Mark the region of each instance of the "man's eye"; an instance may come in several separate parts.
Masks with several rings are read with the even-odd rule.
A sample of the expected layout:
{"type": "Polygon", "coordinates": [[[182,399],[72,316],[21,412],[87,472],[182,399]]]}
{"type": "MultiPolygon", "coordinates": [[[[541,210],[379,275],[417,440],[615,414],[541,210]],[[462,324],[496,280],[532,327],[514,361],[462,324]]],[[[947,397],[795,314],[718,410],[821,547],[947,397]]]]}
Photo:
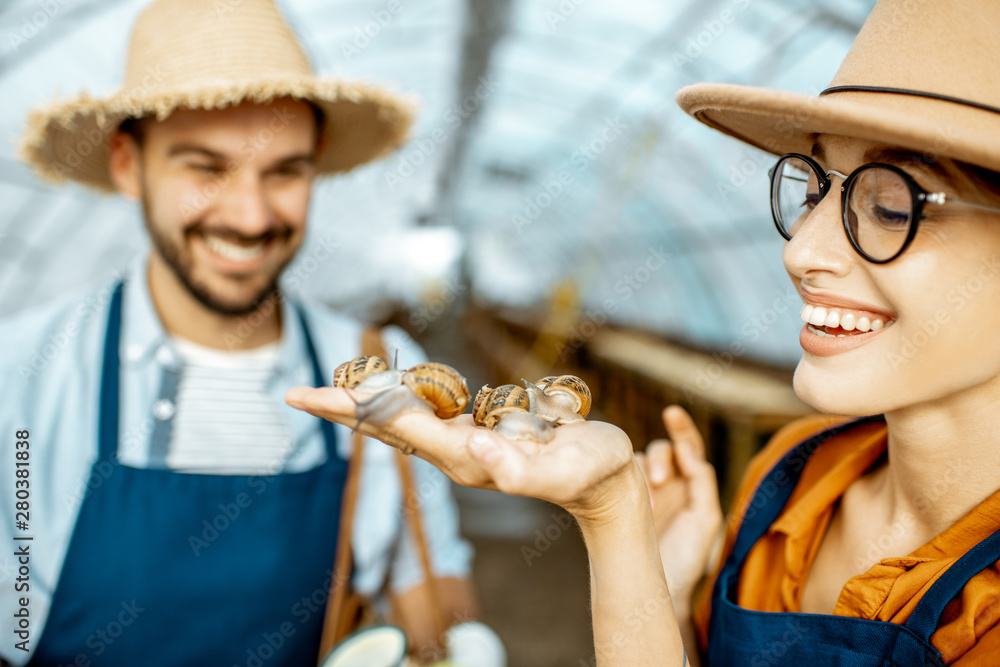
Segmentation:
{"type": "Polygon", "coordinates": [[[280,167],[275,169],[272,173],[280,177],[291,178],[300,177],[304,175],[304,169],[297,166],[288,166],[284,167],[280,167]]]}
{"type": "Polygon", "coordinates": [[[216,175],[216,174],[220,174],[225,170],[221,167],[213,164],[192,163],[187,166],[192,169],[199,172],[216,175]]]}

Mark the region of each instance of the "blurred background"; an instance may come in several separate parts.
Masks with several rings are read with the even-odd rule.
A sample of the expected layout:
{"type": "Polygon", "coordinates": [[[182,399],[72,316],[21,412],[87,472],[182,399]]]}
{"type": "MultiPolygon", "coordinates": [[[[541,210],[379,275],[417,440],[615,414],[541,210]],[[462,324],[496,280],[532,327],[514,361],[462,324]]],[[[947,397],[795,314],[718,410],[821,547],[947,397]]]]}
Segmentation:
{"type": "MultiPolygon", "coordinates": [[[[767,173],[774,158],[705,128],[681,112],[672,101],[679,87],[699,81],[732,82],[814,94],[826,86],[875,1],[871,0],[616,0],[277,0],[320,74],[367,79],[419,97],[420,109],[410,142],[390,157],[317,185],[312,205],[310,238],[292,267],[304,292],[368,321],[402,325],[433,358],[459,367],[474,389],[566,371],[584,376],[595,393],[595,414],[626,429],[637,448],[665,434],[659,412],[670,402],[686,406],[707,435],[725,503],[748,460],[775,429],[810,410],[791,392],[791,372],[801,353],[797,341],[799,299],[785,274],[768,208],[767,173]],[[313,257],[320,244],[336,250],[323,262],[313,257]]],[[[130,26],[148,0],[7,0],[0,9],[0,312],[12,314],[89,282],[103,282],[148,246],[138,208],[120,198],[96,195],[79,186],[48,187],[15,159],[16,145],[29,107],[84,90],[100,98],[120,84],[130,26]]],[[[476,578],[486,618],[507,643],[511,666],[592,664],[586,560],[575,527],[567,528],[557,507],[457,488],[465,533],[477,547],[476,578]]]]}

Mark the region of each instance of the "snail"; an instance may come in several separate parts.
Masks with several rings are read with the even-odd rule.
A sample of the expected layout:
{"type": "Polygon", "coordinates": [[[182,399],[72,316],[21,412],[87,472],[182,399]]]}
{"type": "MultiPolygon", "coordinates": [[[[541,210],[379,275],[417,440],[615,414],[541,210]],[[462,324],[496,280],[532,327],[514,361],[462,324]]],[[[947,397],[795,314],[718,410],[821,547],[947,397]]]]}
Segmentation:
{"type": "Polygon", "coordinates": [[[535,415],[530,412],[530,398],[526,389],[509,383],[493,389],[486,385],[478,392],[473,410],[474,421],[478,426],[483,426],[511,439],[528,439],[543,443],[551,440],[554,435],[553,424],[535,415]]]}
{"type": "Polygon", "coordinates": [[[355,388],[371,375],[389,369],[388,363],[376,356],[365,355],[348,362],[343,363],[334,370],[333,386],[338,387],[355,388]]]}
{"type": "Polygon", "coordinates": [[[531,400],[531,412],[544,419],[560,425],[584,420],[590,410],[592,398],[589,388],[581,378],[571,375],[548,376],[532,384],[522,379],[531,400]]]}
{"type": "Polygon", "coordinates": [[[576,376],[566,375],[545,377],[533,384],[523,379],[525,388],[514,385],[504,385],[495,389],[485,386],[478,392],[473,409],[475,423],[512,439],[529,439],[544,443],[553,439],[555,426],[584,420],[590,409],[592,400],[591,393],[584,381],[576,376]]]}
{"type": "Polygon", "coordinates": [[[416,410],[431,411],[440,419],[448,419],[463,413],[468,404],[469,394],[465,378],[449,366],[438,363],[423,363],[405,371],[394,368],[390,369],[385,361],[378,357],[362,356],[339,366],[334,373],[334,386],[350,388],[373,393],[371,397],[357,403],[357,416],[360,423],[367,421],[376,425],[384,425],[402,413],[416,410]]]}

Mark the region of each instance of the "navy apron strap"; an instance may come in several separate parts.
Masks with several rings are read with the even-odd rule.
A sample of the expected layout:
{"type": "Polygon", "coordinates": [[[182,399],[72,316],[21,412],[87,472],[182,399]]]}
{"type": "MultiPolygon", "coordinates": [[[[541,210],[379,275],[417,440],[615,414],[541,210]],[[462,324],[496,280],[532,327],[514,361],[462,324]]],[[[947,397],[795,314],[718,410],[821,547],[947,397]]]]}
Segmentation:
{"type": "MultiPolygon", "coordinates": [[[[313,369],[314,383],[316,387],[323,387],[327,386],[312,339],[304,312],[300,306],[296,305],[295,309],[299,317],[306,347],[313,369]]],[[[325,419],[319,418],[321,430],[326,444],[328,457],[332,460],[340,458],[336,445],[336,439],[332,423],[325,419]]]]}
{"type": "Polygon", "coordinates": [[[100,394],[98,436],[98,450],[99,460],[116,461],[117,455],[119,420],[119,387],[120,371],[119,350],[121,323],[121,311],[123,282],[118,282],[111,298],[105,342],[100,394]]]}
{"type": "Polygon", "coordinates": [[[971,549],[950,567],[931,587],[923,596],[905,625],[923,639],[928,640],[935,630],[946,605],[960,592],[971,578],[1000,559],[1000,530],[997,531],[971,549]]]}
{"type": "Polygon", "coordinates": [[[851,421],[822,431],[804,440],[784,456],[761,481],[752,497],[745,513],[729,560],[740,566],[752,548],[780,515],[795,488],[807,461],[821,444],[843,432],[865,424],[883,420],[881,414],[851,421]],[[774,489],[773,493],[761,493],[765,489],[774,489]]]}

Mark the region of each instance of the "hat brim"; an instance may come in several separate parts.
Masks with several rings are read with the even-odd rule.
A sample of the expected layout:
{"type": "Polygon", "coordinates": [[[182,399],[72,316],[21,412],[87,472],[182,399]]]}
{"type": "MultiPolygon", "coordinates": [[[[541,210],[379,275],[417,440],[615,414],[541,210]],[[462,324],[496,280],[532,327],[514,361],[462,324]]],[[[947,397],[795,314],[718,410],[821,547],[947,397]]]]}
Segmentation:
{"type": "Polygon", "coordinates": [[[944,156],[1000,172],[1000,114],[937,99],[872,92],[843,92],[819,97],[733,84],[702,84],[688,85],[677,92],[676,101],[683,110],[708,126],[776,155],[792,152],[808,154],[818,135],[827,134],[859,138],[906,148],[933,160],[944,156]]]}
{"type": "Polygon", "coordinates": [[[318,166],[319,174],[342,173],[387,154],[405,141],[413,121],[417,101],[362,82],[310,77],[298,80],[285,78],[280,80],[228,81],[215,86],[181,89],[156,89],[156,94],[146,94],[144,90],[120,91],[108,99],[94,99],[85,93],[73,98],[50,103],[31,111],[20,147],[20,158],[29,164],[45,180],[56,183],[72,180],[104,192],[115,191],[109,175],[110,154],[109,138],[126,118],[154,117],[163,120],[177,109],[219,109],[244,102],[267,103],[285,97],[312,102],[323,110],[325,118],[323,149],[318,166]]]}

